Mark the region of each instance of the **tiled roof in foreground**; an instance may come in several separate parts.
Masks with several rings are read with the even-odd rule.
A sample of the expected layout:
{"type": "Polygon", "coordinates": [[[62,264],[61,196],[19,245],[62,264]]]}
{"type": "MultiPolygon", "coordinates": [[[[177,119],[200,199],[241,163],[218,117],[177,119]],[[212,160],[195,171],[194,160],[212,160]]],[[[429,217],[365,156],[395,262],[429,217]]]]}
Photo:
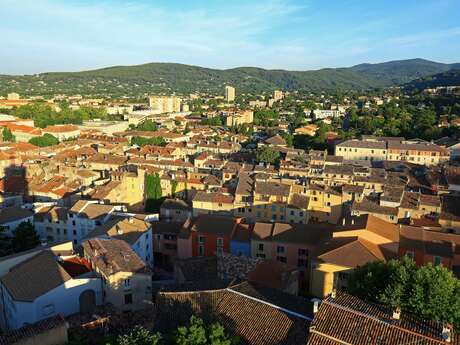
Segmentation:
{"type": "Polygon", "coordinates": [[[393,312],[382,306],[365,302],[353,296],[343,293],[337,293],[335,298],[329,297],[322,302],[311,324],[308,345],[334,345],[339,344],[362,345],[375,345],[418,344],[431,345],[460,344],[458,337],[454,337],[450,343],[444,341],[442,335],[443,325],[435,321],[421,320],[412,315],[402,312],[399,320],[393,319],[393,312]]]}
{"type": "Polygon", "coordinates": [[[309,325],[311,319],[310,304],[307,299],[286,294],[276,290],[256,287],[248,283],[244,283],[225,289],[208,291],[173,293],[158,293],[157,298],[157,314],[155,320],[155,328],[164,334],[168,334],[179,326],[188,324],[190,317],[194,314],[207,322],[219,322],[230,335],[239,337],[240,344],[257,345],[304,345],[307,341],[309,325]]]}

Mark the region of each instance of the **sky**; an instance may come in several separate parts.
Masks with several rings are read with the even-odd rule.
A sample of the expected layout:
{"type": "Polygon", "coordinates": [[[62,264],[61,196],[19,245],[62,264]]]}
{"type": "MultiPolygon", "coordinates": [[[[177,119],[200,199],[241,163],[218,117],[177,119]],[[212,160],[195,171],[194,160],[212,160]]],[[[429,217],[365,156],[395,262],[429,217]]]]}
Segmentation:
{"type": "Polygon", "coordinates": [[[243,66],[253,66],[271,69],[308,70],[330,67],[346,67],[365,62],[372,63],[411,58],[423,58],[446,63],[460,62],[460,0],[263,0],[141,0],[137,1],[107,0],[0,0],[0,74],[30,74],[51,71],[79,71],[117,65],[132,65],[151,62],[174,62],[222,69],[243,66]]]}

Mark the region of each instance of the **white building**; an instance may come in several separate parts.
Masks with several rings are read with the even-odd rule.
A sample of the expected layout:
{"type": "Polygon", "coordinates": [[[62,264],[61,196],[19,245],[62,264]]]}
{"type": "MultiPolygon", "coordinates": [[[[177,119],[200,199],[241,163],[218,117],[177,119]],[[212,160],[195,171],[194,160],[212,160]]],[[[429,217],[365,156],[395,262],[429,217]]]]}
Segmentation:
{"type": "Polygon", "coordinates": [[[153,267],[152,229],[151,224],[142,219],[131,216],[116,215],[111,217],[106,223],[97,227],[87,235],[87,239],[98,238],[111,238],[125,241],[130,245],[133,250],[144,262],[148,266],[153,267]]]}
{"type": "Polygon", "coordinates": [[[66,316],[80,312],[94,312],[94,306],[102,304],[102,288],[101,280],[92,273],[89,262],[85,265],[81,259],[77,259],[74,263],[79,262],[86,268],[85,272],[67,271],[65,262],[71,258],[63,259],[56,256],[52,251],[47,249],[39,252],[30,257],[25,256],[4,275],[0,279],[0,288],[1,298],[0,302],[1,310],[0,320],[1,326],[4,331],[16,329],[56,315],[66,316]]]}
{"type": "Polygon", "coordinates": [[[0,227],[4,229],[4,234],[7,235],[12,236],[14,232],[19,225],[24,222],[29,222],[33,224],[34,218],[34,212],[28,209],[16,206],[7,207],[0,210],[0,227]]]}

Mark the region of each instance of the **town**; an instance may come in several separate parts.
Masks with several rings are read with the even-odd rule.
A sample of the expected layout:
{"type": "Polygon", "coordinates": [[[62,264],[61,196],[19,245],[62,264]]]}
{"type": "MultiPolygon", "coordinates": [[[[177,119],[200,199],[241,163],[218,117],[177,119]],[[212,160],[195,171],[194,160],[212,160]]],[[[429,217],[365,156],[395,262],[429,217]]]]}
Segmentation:
{"type": "Polygon", "coordinates": [[[234,86],[224,85],[220,94],[149,95],[142,99],[89,98],[81,95],[25,96],[11,91],[0,100],[1,226],[0,251],[1,325],[6,343],[17,343],[32,335],[44,343],[55,344],[69,340],[100,344],[108,335],[119,336],[144,328],[167,339],[174,330],[190,322],[216,322],[243,344],[367,344],[364,339],[379,339],[379,344],[423,343],[428,344],[458,343],[453,328],[460,325],[459,303],[460,243],[460,87],[415,90],[391,88],[377,92],[307,93],[277,90],[256,95],[241,93],[234,86]],[[408,281],[394,281],[397,269],[426,276],[417,283],[429,290],[415,305],[408,281]]]}

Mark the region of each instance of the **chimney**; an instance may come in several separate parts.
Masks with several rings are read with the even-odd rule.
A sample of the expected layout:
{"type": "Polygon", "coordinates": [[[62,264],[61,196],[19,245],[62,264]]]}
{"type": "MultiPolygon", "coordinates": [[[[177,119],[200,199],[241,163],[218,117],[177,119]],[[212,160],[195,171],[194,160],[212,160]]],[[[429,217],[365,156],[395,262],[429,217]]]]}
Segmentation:
{"type": "Polygon", "coordinates": [[[392,318],[395,320],[399,320],[401,315],[401,308],[398,306],[393,312],[392,318]]]}
{"type": "Polygon", "coordinates": [[[442,336],[443,341],[448,342],[446,343],[451,343],[452,339],[452,325],[448,324],[443,325],[442,336]]]}
{"type": "Polygon", "coordinates": [[[134,218],[132,217],[129,218],[129,223],[133,224],[134,222],[134,218]]]}
{"type": "Polygon", "coordinates": [[[311,301],[313,304],[313,312],[315,315],[318,311],[320,302],[321,302],[321,300],[316,298],[312,298],[311,301]]]}
{"type": "Polygon", "coordinates": [[[332,299],[336,298],[336,289],[334,288],[331,293],[331,297],[332,299]]]}
{"type": "Polygon", "coordinates": [[[346,220],[344,216],[342,223],[343,226],[347,225],[346,224],[346,220]]]}
{"type": "Polygon", "coordinates": [[[351,220],[351,224],[354,225],[355,223],[355,221],[353,217],[351,220]]]}

